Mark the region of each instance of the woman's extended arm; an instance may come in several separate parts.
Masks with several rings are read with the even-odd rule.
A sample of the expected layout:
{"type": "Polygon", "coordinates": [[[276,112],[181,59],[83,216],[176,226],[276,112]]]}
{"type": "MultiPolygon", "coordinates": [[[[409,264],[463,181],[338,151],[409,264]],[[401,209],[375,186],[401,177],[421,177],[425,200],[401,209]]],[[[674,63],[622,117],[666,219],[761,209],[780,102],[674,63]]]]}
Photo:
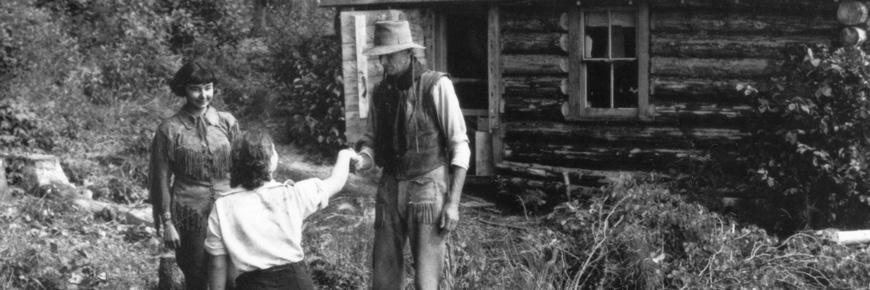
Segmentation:
{"type": "Polygon", "coordinates": [[[359,160],[360,156],[356,152],[351,149],[344,149],[339,152],[336,159],[336,162],[329,177],[322,182],[321,189],[326,196],[327,199],[340,191],[344,186],[347,180],[349,173],[350,160],[359,160]]]}

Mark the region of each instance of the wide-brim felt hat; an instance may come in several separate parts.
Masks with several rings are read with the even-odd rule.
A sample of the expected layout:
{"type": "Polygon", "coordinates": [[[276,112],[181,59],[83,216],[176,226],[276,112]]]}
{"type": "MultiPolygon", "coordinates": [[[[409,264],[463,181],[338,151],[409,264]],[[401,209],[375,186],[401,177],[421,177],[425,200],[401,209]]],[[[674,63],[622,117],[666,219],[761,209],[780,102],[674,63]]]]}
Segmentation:
{"type": "Polygon", "coordinates": [[[413,43],[413,39],[411,33],[410,26],[407,21],[379,21],[375,23],[374,40],[374,46],[363,51],[363,55],[369,56],[384,55],[412,48],[425,49],[423,46],[413,43]]]}

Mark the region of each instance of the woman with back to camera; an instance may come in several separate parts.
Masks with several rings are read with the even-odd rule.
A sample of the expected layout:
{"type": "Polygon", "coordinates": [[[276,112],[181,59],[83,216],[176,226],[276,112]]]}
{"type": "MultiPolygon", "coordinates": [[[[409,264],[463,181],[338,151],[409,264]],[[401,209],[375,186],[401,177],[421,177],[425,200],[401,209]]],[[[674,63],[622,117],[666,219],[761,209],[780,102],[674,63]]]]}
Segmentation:
{"type": "Polygon", "coordinates": [[[216,201],[208,221],[208,236],[204,245],[211,256],[209,264],[210,290],[224,290],[228,268],[230,264],[241,273],[234,281],[237,289],[254,290],[288,289],[313,290],[314,286],[304,261],[304,253],[301,245],[303,222],[305,218],[328,205],[330,197],[340,191],[346,182],[351,161],[359,162],[359,156],[352,149],[345,149],[338,152],[335,165],[330,176],[325,179],[312,178],[294,183],[290,181],[283,183],[275,182],[272,175],[278,166],[278,156],[271,138],[265,133],[254,131],[244,133],[233,142],[231,180],[232,190],[223,193],[216,201]]]}
{"type": "Polygon", "coordinates": [[[239,133],[238,123],[231,114],[218,111],[211,106],[217,81],[215,71],[204,61],[192,61],[187,63],[176,72],[169,85],[174,95],[186,98],[186,103],[177,113],[160,124],[151,144],[150,177],[150,198],[152,202],[155,225],[159,233],[161,223],[164,228],[163,239],[167,247],[175,250],[177,263],[185,278],[186,290],[207,290],[207,256],[204,247],[208,217],[218,193],[229,189],[229,179],[231,142],[239,133]]]}

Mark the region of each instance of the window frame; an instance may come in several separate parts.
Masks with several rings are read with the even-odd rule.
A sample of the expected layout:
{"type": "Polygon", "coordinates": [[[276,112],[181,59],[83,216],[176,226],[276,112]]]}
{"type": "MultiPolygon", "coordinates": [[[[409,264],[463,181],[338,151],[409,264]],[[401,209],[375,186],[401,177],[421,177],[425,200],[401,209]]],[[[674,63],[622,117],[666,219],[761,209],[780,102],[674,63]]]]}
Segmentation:
{"type": "Polygon", "coordinates": [[[574,5],[570,7],[567,14],[568,20],[568,63],[569,70],[568,83],[569,99],[567,120],[600,119],[637,119],[646,120],[650,118],[649,105],[649,4],[644,1],[638,1],[635,5],[585,7],[574,5]],[[585,36],[584,13],[594,11],[637,11],[636,57],[638,64],[638,101],[636,108],[589,108],[586,96],[587,86],[586,78],[587,72],[584,60],[585,36]]]}

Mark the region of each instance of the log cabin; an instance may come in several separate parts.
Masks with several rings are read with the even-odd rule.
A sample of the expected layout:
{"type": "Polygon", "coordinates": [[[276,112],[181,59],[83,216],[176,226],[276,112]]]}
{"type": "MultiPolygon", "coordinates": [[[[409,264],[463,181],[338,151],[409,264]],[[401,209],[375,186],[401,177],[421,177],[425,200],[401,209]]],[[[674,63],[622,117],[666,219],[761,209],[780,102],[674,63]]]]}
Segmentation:
{"type": "Polygon", "coordinates": [[[379,20],[409,20],[415,42],[427,47],[414,55],[430,68],[450,73],[466,119],[473,152],[471,174],[479,176],[504,176],[512,185],[535,188],[554,194],[581,194],[626,174],[646,174],[657,171],[666,172],[675,162],[694,161],[738,160],[737,144],[748,135],[742,117],[754,107],[737,93],[737,84],[758,84],[777,74],[785,56],[782,50],[793,45],[821,43],[830,44],[844,27],[838,22],[838,7],[844,4],[834,0],[574,0],[321,0],[321,6],[337,10],[336,28],[341,38],[347,140],[354,143],[366,128],[369,92],[384,77],[377,58],[362,56],[362,49],[372,45],[373,23],[379,20]]]}

